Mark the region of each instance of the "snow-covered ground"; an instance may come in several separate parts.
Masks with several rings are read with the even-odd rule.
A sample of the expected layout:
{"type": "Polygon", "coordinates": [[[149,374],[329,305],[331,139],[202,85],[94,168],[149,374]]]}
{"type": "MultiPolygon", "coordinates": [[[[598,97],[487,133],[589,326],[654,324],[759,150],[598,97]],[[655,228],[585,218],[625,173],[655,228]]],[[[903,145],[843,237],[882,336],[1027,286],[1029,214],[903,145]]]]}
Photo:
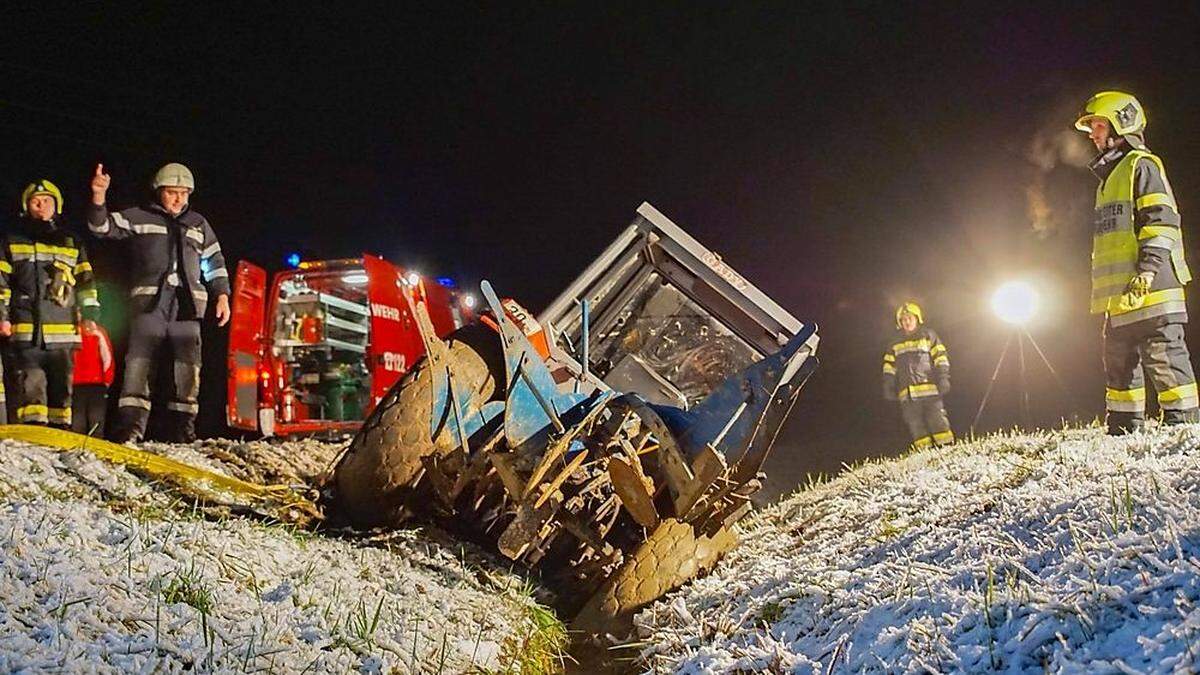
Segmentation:
{"type": "Polygon", "coordinates": [[[1073,673],[1200,672],[1200,425],[1162,429],[1115,440],[1094,429],[993,437],[861,466],[831,482],[800,492],[750,519],[741,532],[743,542],[712,573],[639,614],[646,667],[658,672],[1058,672],[1073,673]]]}
{"type": "MultiPolygon", "coordinates": [[[[60,452],[12,440],[0,445],[0,672],[350,672],[454,672],[509,670],[556,636],[553,618],[532,601],[521,577],[504,572],[470,549],[451,544],[442,545],[412,529],[370,539],[342,539],[244,518],[214,519],[184,505],[168,488],[157,486],[83,452],[60,452]]],[[[155,452],[258,482],[306,483],[327,467],[337,448],[309,441],[282,445],[217,441],[182,447],[147,444],[155,452]]]]}

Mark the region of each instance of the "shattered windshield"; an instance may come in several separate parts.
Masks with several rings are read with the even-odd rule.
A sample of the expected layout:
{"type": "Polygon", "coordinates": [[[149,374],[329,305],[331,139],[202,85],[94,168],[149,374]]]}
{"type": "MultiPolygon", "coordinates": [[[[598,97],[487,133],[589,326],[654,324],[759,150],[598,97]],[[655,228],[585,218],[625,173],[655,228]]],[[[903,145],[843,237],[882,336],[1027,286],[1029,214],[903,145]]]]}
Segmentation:
{"type": "Polygon", "coordinates": [[[755,361],[757,357],[753,350],[701,307],[654,272],[643,278],[622,306],[606,312],[596,323],[592,342],[591,359],[593,367],[609,385],[619,390],[633,390],[660,402],[689,407],[700,401],[727,377],[755,361]]]}

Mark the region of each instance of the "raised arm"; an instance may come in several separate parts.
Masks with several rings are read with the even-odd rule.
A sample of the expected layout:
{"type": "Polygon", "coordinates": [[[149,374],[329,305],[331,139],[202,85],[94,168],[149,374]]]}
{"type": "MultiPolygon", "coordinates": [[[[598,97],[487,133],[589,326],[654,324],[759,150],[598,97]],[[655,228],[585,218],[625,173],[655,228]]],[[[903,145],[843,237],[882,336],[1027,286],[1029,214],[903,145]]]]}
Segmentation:
{"type": "Polygon", "coordinates": [[[111,182],[111,176],[104,172],[103,164],[98,164],[90,183],[92,198],[87,211],[88,226],[91,233],[98,238],[113,239],[122,239],[128,237],[132,232],[129,221],[120,213],[110,213],[106,204],[106,195],[111,182]]]}

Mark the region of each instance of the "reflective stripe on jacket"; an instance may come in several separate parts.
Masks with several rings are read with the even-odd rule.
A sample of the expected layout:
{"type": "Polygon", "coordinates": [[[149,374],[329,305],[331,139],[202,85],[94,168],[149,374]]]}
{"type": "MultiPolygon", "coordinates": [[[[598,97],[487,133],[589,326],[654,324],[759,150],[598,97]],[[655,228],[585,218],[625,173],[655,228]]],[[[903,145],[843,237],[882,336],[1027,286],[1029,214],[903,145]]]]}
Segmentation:
{"type": "Polygon", "coordinates": [[[230,284],[223,254],[215,233],[205,218],[189,208],[176,216],[172,216],[155,204],[143,208],[137,207],[110,213],[104,205],[89,205],[88,216],[89,229],[96,237],[108,239],[129,239],[127,250],[131,273],[131,304],[135,311],[144,312],[152,310],[160,293],[186,286],[193,300],[197,317],[203,317],[210,295],[230,294],[230,284]],[[180,238],[183,258],[181,264],[176,264],[176,237],[180,238]]]}
{"type": "Polygon", "coordinates": [[[935,380],[949,376],[949,361],[947,348],[934,331],[926,326],[919,326],[911,335],[899,330],[883,354],[883,375],[885,388],[895,393],[899,400],[924,398],[940,395],[935,380]]]}
{"type": "Polygon", "coordinates": [[[1185,260],[1179,212],[1161,160],[1145,150],[1130,149],[1097,172],[1102,180],[1097,190],[1092,255],[1092,289],[1090,311],[1094,314],[1106,313],[1113,327],[1150,319],[1166,317],[1186,322],[1184,286],[1192,277],[1185,260]],[[1139,300],[1126,295],[1126,288],[1133,276],[1141,272],[1155,272],[1154,282],[1148,294],[1139,300]]]}
{"type": "Polygon", "coordinates": [[[76,310],[87,319],[96,319],[100,308],[92,267],[82,243],[73,236],[50,223],[23,218],[0,241],[0,318],[12,322],[12,340],[16,343],[50,347],[55,346],[72,347],[80,342],[76,327],[76,310]]]}

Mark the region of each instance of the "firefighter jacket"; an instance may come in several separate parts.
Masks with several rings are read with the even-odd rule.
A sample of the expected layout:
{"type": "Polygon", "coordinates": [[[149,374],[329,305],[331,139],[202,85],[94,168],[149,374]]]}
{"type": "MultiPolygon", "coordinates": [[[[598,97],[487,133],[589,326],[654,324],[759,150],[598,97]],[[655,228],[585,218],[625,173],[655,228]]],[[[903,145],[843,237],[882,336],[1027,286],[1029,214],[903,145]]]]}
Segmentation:
{"type": "Polygon", "coordinates": [[[71,348],[81,343],[76,328],[76,310],[91,321],[98,317],[100,307],[92,268],[82,244],[75,236],[58,228],[54,223],[22,217],[2,239],[0,254],[0,319],[11,321],[13,331],[11,339],[15,344],[51,348],[71,348]]]}
{"type": "Polygon", "coordinates": [[[1149,151],[1123,144],[1099,156],[1092,164],[1093,170],[1101,180],[1097,190],[1092,255],[1092,289],[1090,310],[1092,314],[1107,313],[1110,324],[1117,327],[1151,319],[1160,319],[1169,322],[1187,322],[1184,287],[1192,277],[1184,257],[1180,215],[1161,160],[1149,151]],[[1149,293],[1139,300],[1126,294],[1126,288],[1132,277],[1141,272],[1155,272],[1155,277],[1149,293]]]}
{"type": "Polygon", "coordinates": [[[99,385],[111,386],[115,376],[115,360],[111,341],[105,329],[98,323],[80,324],[81,345],[74,357],[73,380],[75,385],[99,385]]]}
{"type": "Polygon", "coordinates": [[[924,326],[920,326],[910,334],[898,331],[883,355],[883,384],[885,396],[894,396],[901,401],[933,397],[940,395],[938,383],[948,384],[950,366],[947,349],[933,330],[924,326]]]}
{"type": "Polygon", "coordinates": [[[172,216],[156,204],[145,207],[136,207],[110,213],[105,206],[90,204],[88,212],[89,229],[96,237],[107,239],[128,240],[129,262],[132,276],[131,305],[134,312],[147,312],[154,308],[160,295],[177,289],[193,299],[194,315],[179,318],[203,318],[210,295],[230,294],[228,275],[220,245],[212,228],[204,217],[187,207],[179,216],[172,216]]]}

